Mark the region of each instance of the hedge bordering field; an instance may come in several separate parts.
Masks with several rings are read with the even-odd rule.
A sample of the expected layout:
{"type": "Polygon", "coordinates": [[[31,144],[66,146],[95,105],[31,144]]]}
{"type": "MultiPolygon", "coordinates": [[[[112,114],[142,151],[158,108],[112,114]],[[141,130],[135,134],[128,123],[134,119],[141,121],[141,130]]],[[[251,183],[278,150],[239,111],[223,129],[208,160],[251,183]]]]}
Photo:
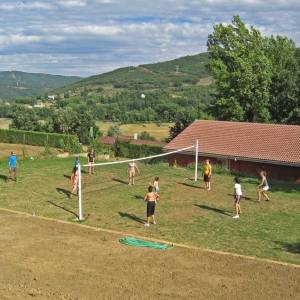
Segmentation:
{"type": "Polygon", "coordinates": [[[0,143],[23,144],[35,146],[46,146],[56,148],[60,148],[70,152],[80,152],[81,148],[77,135],[68,135],[52,133],[37,132],[31,131],[16,130],[12,129],[10,130],[0,129],[0,143]]]}

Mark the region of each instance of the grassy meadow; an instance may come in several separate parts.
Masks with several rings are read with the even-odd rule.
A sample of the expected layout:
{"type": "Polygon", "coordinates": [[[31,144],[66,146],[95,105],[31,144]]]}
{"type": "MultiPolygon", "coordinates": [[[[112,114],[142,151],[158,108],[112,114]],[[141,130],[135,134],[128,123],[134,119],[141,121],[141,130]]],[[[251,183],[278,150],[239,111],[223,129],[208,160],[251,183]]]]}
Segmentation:
{"type": "MultiPolygon", "coordinates": [[[[150,135],[154,137],[158,140],[163,140],[169,136],[169,130],[173,123],[160,123],[162,124],[158,125],[155,123],[138,123],[136,124],[123,124],[119,126],[122,134],[124,135],[128,135],[133,136],[135,132],[136,133],[140,133],[144,131],[147,131],[150,135]]],[[[114,123],[112,122],[107,122],[99,121],[98,120],[97,125],[102,132],[106,135],[108,130],[110,126],[114,125],[114,123]]]]}
{"type": "Polygon", "coordinates": [[[11,124],[11,119],[5,118],[0,118],[0,129],[9,129],[9,125],[11,124]]]}
{"type": "MultiPolygon", "coordinates": [[[[299,237],[300,227],[299,217],[300,211],[300,186],[292,183],[283,183],[270,180],[271,186],[271,201],[258,203],[256,199],[256,187],[258,182],[257,178],[242,178],[243,193],[247,197],[241,201],[242,213],[240,220],[232,220],[233,208],[233,176],[223,174],[213,174],[213,189],[210,193],[203,189],[202,180],[196,183],[192,180],[193,174],[192,170],[181,168],[170,168],[167,164],[151,165],[139,163],[141,172],[136,181],[136,186],[132,187],[127,185],[127,165],[116,165],[97,168],[94,176],[84,175],[83,194],[84,212],[86,219],[85,224],[151,237],[213,249],[295,263],[300,265],[300,241],[299,237]],[[161,198],[156,211],[157,225],[153,225],[148,228],[144,227],[146,205],[142,200],[149,182],[156,175],[160,175],[161,198]]],[[[69,178],[73,164],[73,159],[53,159],[43,160],[20,160],[18,181],[5,180],[5,171],[0,182],[0,206],[11,209],[64,220],[73,221],[77,215],[77,197],[69,198],[70,184],[69,178]]],[[[2,170],[7,170],[6,162],[1,162],[0,166],[2,170]]]]}

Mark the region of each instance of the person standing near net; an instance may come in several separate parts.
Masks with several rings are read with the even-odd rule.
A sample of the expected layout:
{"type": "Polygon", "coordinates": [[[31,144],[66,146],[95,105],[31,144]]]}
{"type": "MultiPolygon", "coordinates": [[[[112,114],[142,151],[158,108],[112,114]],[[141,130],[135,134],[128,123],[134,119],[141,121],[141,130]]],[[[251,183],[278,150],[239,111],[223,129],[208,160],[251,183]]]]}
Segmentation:
{"type": "Polygon", "coordinates": [[[90,148],[87,154],[88,164],[88,169],[89,175],[95,174],[94,173],[94,166],[93,166],[95,162],[95,152],[92,147],[91,150],[90,148]]]}
{"type": "Polygon", "coordinates": [[[160,191],[159,184],[159,177],[155,177],[153,183],[149,182],[151,183],[148,185],[151,185],[156,193],[158,193],[160,191]]]}
{"type": "Polygon", "coordinates": [[[131,161],[128,166],[128,171],[129,181],[128,185],[134,185],[135,183],[135,179],[134,181],[137,172],[138,174],[139,172],[139,170],[136,163],[133,161],[131,161]]]}
{"type": "Polygon", "coordinates": [[[240,214],[241,214],[240,201],[241,201],[242,193],[241,180],[237,177],[234,178],[235,183],[234,188],[234,201],[235,215],[233,217],[234,219],[238,219],[240,214]]]}
{"type": "Polygon", "coordinates": [[[72,198],[72,195],[77,195],[78,189],[79,179],[78,168],[79,167],[75,166],[72,171],[71,178],[72,190],[70,194],[70,198],[72,198]]]}
{"type": "Polygon", "coordinates": [[[258,199],[259,203],[261,200],[261,196],[265,197],[266,201],[270,201],[270,199],[268,195],[267,196],[267,192],[269,189],[269,185],[266,176],[267,176],[267,172],[265,171],[260,171],[261,181],[258,187],[258,199]]]}
{"type": "Polygon", "coordinates": [[[10,156],[8,157],[9,171],[10,175],[10,179],[13,179],[14,176],[14,180],[17,181],[17,158],[15,154],[13,153],[15,152],[11,152],[10,156]]]}
{"type": "Polygon", "coordinates": [[[212,171],[212,167],[209,160],[207,158],[205,161],[203,172],[203,176],[205,184],[207,190],[210,191],[211,189],[211,181],[212,171]]]}
{"type": "Polygon", "coordinates": [[[156,204],[159,198],[159,197],[158,193],[155,192],[153,187],[151,184],[148,188],[148,191],[145,196],[143,200],[147,202],[147,221],[144,226],[147,227],[151,226],[150,225],[150,220],[152,217],[152,221],[154,225],[156,224],[155,217],[154,218],[155,208],[156,204]]]}

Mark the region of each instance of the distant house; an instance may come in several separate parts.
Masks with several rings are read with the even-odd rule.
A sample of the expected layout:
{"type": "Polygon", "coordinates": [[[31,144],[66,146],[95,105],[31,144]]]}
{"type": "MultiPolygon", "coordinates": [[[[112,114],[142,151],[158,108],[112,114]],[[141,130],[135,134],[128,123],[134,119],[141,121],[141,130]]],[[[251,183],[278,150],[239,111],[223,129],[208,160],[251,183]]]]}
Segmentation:
{"type": "MultiPolygon", "coordinates": [[[[164,151],[169,151],[181,149],[195,144],[195,140],[199,139],[199,160],[209,159],[215,164],[220,164],[225,166],[231,170],[253,175],[257,175],[260,170],[265,169],[271,178],[300,180],[300,126],[268,124],[200,120],[194,122],[174,139],[164,147],[164,151]]],[[[185,166],[190,163],[194,162],[195,151],[193,148],[191,151],[170,155],[169,161],[172,165],[175,161],[179,165],[185,166]]]]}
{"type": "Polygon", "coordinates": [[[48,100],[50,100],[54,101],[57,96],[58,95],[48,95],[48,100]]]}

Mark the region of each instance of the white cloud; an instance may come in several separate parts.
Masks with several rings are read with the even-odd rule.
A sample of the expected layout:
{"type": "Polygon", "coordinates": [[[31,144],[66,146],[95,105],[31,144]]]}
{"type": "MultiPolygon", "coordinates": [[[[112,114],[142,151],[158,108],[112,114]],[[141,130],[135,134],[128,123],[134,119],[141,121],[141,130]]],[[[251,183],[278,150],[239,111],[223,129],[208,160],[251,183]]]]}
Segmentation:
{"type": "Polygon", "coordinates": [[[45,10],[53,9],[55,7],[49,3],[47,3],[39,1],[34,1],[28,2],[22,1],[19,1],[15,2],[7,2],[0,4],[0,10],[8,11],[21,10],[23,9],[30,10],[40,9],[45,10]]]}
{"type": "Polygon", "coordinates": [[[69,8],[76,7],[85,7],[87,4],[87,0],[60,0],[62,1],[57,1],[59,5],[69,8]]]}

